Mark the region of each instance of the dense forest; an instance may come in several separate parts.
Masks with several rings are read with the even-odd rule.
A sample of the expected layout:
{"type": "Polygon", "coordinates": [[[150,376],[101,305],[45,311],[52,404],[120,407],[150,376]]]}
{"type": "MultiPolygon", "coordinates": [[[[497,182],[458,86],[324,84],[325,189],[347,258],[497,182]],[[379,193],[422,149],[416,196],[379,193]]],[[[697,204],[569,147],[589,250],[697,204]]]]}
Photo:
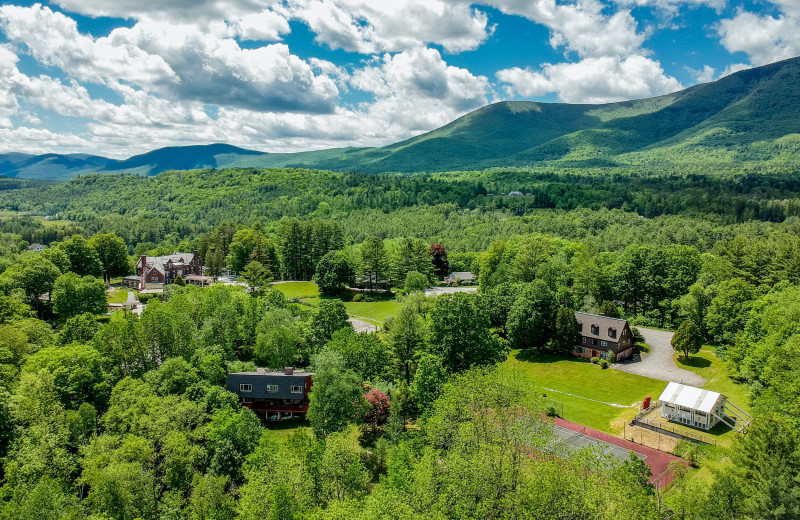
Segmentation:
{"type": "Polygon", "coordinates": [[[154,177],[86,175],[61,184],[0,191],[0,450],[3,457],[0,518],[385,519],[431,518],[790,519],[800,515],[800,178],[795,174],[710,172],[706,175],[644,174],[620,169],[571,171],[510,169],[455,173],[371,176],[318,171],[233,169],[171,172],[154,177]],[[578,330],[572,309],[625,317],[634,325],[691,329],[698,342],[713,345],[732,378],[746,388],[755,417],[749,431],[720,456],[727,462],[705,482],[677,472],[676,482],[664,491],[649,484],[649,469],[640,459],[618,462],[591,450],[572,452],[555,442],[546,424],[549,411],[531,382],[501,363],[511,351],[566,353],[573,347],[578,330]],[[204,288],[171,284],[140,313],[105,313],[106,282],[130,273],[136,257],[197,249],[212,275],[227,269],[241,275],[253,290],[218,284],[204,288]],[[227,372],[287,366],[307,367],[315,373],[307,427],[288,430],[265,425],[224,388],[227,372]],[[353,287],[394,289],[400,304],[378,333],[355,334],[342,301],[371,294],[349,292],[353,287]],[[450,271],[471,271],[477,275],[478,293],[426,297],[420,291],[450,271]],[[315,280],[323,294],[317,307],[285,296],[271,280],[315,280]],[[49,246],[41,252],[27,251],[34,241],[49,246]]]}

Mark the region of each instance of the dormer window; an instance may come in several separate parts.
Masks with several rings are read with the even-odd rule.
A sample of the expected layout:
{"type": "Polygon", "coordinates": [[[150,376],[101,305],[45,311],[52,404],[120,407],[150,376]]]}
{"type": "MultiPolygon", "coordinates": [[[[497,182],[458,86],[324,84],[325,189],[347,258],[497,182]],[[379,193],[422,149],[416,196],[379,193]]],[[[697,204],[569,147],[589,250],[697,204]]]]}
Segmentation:
{"type": "Polygon", "coordinates": [[[597,325],[592,325],[591,328],[591,333],[596,335],[599,334],[599,326],[597,325]]]}
{"type": "Polygon", "coordinates": [[[613,328],[609,328],[608,331],[608,336],[611,338],[616,338],[617,333],[616,329],[613,328]]]}
{"type": "Polygon", "coordinates": [[[578,322],[579,324],[579,331],[583,332],[583,326],[582,322],[578,322]]]}

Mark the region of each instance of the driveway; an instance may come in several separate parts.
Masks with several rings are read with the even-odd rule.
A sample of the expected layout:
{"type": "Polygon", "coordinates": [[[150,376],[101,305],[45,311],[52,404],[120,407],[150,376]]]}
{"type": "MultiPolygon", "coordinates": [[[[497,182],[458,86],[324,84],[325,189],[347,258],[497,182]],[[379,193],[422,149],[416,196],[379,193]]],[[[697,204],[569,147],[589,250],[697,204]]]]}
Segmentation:
{"type": "Polygon", "coordinates": [[[476,286],[466,287],[460,287],[456,286],[452,287],[438,287],[428,287],[425,292],[425,296],[438,296],[442,294],[452,294],[461,292],[466,293],[477,293],[478,289],[476,286]]]}
{"type": "Polygon", "coordinates": [[[672,381],[693,386],[700,387],[706,382],[704,378],[693,372],[677,367],[673,360],[674,351],[671,345],[672,332],[644,328],[638,327],[650,349],[650,353],[633,361],[629,361],[613,364],[612,368],[623,371],[665,381],[672,381]]]}

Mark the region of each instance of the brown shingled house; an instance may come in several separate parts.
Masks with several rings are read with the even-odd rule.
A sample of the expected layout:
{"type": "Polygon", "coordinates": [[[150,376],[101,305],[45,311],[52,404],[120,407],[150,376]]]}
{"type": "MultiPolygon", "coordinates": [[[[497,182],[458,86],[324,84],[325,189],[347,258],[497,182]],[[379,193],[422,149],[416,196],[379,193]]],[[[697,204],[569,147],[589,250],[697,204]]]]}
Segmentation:
{"type": "Polygon", "coordinates": [[[576,312],[575,316],[579,324],[581,336],[577,344],[573,349],[573,354],[586,359],[594,357],[611,361],[621,361],[631,356],[634,350],[633,336],[627,320],[580,312],[576,312]]]}

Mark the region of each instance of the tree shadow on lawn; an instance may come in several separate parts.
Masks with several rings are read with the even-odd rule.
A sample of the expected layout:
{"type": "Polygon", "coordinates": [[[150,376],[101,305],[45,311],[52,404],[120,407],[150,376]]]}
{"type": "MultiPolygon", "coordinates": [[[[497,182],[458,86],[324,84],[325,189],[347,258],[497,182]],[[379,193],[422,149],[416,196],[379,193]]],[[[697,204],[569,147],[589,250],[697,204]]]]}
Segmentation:
{"type": "Polygon", "coordinates": [[[536,363],[553,363],[565,361],[580,363],[588,363],[588,361],[572,356],[541,352],[531,349],[519,350],[514,356],[513,354],[515,360],[520,361],[536,363]]]}
{"type": "Polygon", "coordinates": [[[356,291],[347,290],[333,294],[320,293],[318,297],[325,300],[330,299],[338,299],[344,302],[358,302],[358,300],[354,299],[357,295],[362,295],[362,298],[368,298],[366,299],[362,299],[360,303],[371,303],[389,301],[395,301],[396,295],[395,293],[391,293],[367,291],[356,291]]]}
{"type": "Polygon", "coordinates": [[[687,360],[682,355],[677,356],[677,361],[679,365],[684,367],[703,368],[708,368],[712,364],[711,360],[706,359],[701,357],[691,357],[687,360]]]}

